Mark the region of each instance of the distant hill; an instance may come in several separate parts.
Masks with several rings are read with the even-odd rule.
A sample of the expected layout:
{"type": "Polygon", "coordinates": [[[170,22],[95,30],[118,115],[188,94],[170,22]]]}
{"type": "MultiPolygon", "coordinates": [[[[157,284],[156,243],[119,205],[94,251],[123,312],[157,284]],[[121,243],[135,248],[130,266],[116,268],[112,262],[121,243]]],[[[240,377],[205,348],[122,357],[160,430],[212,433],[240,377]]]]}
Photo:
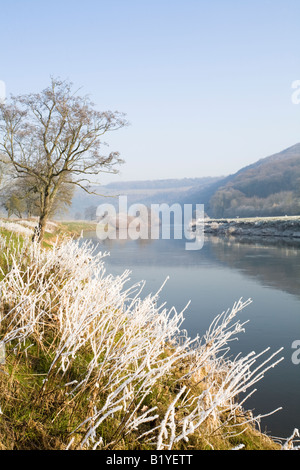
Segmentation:
{"type": "MultiPolygon", "coordinates": [[[[167,179],[155,180],[120,182],[111,183],[94,189],[99,193],[103,194],[104,197],[89,194],[80,189],[76,191],[67,217],[73,219],[95,219],[96,208],[100,205],[108,203],[118,207],[118,195],[127,196],[128,206],[136,203],[140,203],[150,207],[151,204],[160,204],[164,203],[171,204],[187,197],[196,190],[201,190],[209,187],[214,183],[222,179],[222,177],[201,177],[197,178],[167,179]]],[[[67,218],[64,213],[62,218],[67,218]]]]}
{"type": "Polygon", "coordinates": [[[182,202],[204,204],[206,213],[213,217],[237,217],[296,215],[300,214],[300,143],[271,156],[261,159],[255,163],[243,168],[236,173],[219,180],[206,187],[192,190],[188,196],[184,198],[182,202]]]}
{"type": "Polygon", "coordinates": [[[146,205],[167,203],[194,204],[204,204],[206,213],[212,217],[238,217],[300,215],[300,143],[273,155],[263,158],[231,175],[223,177],[208,177],[119,182],[114,182],[95,189],[105,197],[86,194],[83,190],[77,190],[67,217],[78,219],[95,219],[96,209],[100,204],[109,203],[118,207],[118,195],[127,195],[128,204],[141,203],[146,205]]]}

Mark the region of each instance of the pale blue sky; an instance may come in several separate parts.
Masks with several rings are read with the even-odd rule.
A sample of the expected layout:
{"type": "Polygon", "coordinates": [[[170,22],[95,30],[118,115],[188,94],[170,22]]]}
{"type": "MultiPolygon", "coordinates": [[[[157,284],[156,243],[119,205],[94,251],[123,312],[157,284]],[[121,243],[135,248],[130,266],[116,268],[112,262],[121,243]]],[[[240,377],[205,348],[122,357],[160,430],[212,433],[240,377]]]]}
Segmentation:
{"type": "Polygon", "coordinates": [[[120,176],[103,178],[103,182],[123,180],[192,177],[230,174],[248,164],[292,145],[300,141],[300,107],[291,102],[292,82],[300,79],[300,0],[100,0],[0,0],[1,42],[0,79],[5,81],[8,95],[38,91],[48,85],[50,75],[70,79],[84,94],[89,93],[99,109],[119,110],[126,113],[131,126],[107,137],[111,150],[119,150],[126,163],[122,166],[120,176]]]}

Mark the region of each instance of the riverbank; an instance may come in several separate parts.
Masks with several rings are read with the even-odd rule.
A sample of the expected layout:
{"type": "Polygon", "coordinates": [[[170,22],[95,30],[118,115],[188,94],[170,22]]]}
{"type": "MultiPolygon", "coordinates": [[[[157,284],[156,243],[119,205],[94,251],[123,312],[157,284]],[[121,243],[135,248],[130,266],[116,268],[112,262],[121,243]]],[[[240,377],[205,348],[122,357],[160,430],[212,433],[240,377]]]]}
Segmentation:
{"type": "MultiPolygon", "coordinates": [[[[225,219],[204,219],[204,232],[210,234],[228,236],[266,237],[274,237],[288,239],[295,239],[300,240],[300,216],[287,216],[283,217],[264,217],[225,219]]],[[[194,232],[201,225],[196,221],[191,224],[191,228],[194,232]]]]}
{"type": "Polygon", "coordinates": [[[223,354],[226,347],[244,328],[236,317],[249,302],[237,302],[231,310],[219,315],[201,341],[187,337],[181,329],[183,320],[182,312],[162,310],[157,304],[157,296],[131,299],[134,290],[123,290],[129,273],[114,278],[106,273],[102,254],[94,255],[92,247],[87,244],[80,247],[73,241],[56,244],[50,249],[32,246],[29,236],[28,245],[10,248],[10,238],[1,239],[5,262],[3,266],[4,276],[0,284],[2,295],[0,306],[1,317],[1,340],[5,346],[5,362],[1,363],[0,398],[1,413],[0,428],[0,449],[78,450],[83,449],[122,450],[187,450],[212,449],[216,450],[238,448],[264,450],[282,449],[281,443],[276,443],[255,428],[260,416],[255,417],[237,401],[242,391],[252,394],[254,384],[281,359],[276,360],[277,350],[256,369],[256,363],[260,356],[255,354],[230,360],[223,354]]]}
{"type": "MultiPolygon", "coordinates": [[[[86,232],[95,231],[96,229],[97,223],[92,221],[55,221],[49,220],[46,225],[46,229],[44,235],[43,246],[46,247],[52,246],[58,238],[62,239],[70,237],[76,239],[86,232]]],[[[33,236],[34,230],[38,222],[36,218],[23,219],[17,218],[10,219],[6,218],[0,218],[0,234],[8,236],[11,235],[31,238],[33,236]]]]}

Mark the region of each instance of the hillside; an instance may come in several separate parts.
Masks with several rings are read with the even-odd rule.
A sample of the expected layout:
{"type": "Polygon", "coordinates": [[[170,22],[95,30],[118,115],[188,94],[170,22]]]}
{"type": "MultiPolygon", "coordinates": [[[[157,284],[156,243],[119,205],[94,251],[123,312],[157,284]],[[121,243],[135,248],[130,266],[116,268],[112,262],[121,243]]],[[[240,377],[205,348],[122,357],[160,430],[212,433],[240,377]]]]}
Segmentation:
{"type": "Polygon", "coordinates": [[[276,154],[263,158],[252,164],[241,169],[234,174],[223,177],[207,177],[119,182],[114,182],[95,189],[104,196],[91,195],[81,190],[76,191],[68,216],[72,219],[95,219],[96,209],[100,204],[108,203],[118,206],[118,195],[126,195],[128,199],[128,206],[135,203],[141,203],[146,205],[167,203],[194,204],[204,204],[206,213],[210,216],[215,218],[230,217],[259,217],[293,215],[300,215],[300,143],[299,143],[276,154]]]}
{"type": "Polygon", "coordinates": [[[236,173],[216,182],[209,187],[195,191],[184,202],[204,204],[206,212],[213,217],[237,217],[298,215],[300,211],[300,143],[278,153],[262,159],[253,164],[243,168],[236,173]]]}

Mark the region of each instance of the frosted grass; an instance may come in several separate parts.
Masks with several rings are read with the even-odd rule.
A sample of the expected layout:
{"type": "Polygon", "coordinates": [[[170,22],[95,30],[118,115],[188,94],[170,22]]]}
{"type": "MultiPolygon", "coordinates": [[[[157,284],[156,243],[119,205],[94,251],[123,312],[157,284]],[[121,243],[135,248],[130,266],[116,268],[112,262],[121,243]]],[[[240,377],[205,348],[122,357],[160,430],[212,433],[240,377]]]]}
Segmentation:
{"type": "MultiPolygon", "coordinates": [[[[269,347],[260,353],[251,352],[247,355],[228,360],[229,343],[244,330],[245,323],[236,317],[252,301],[239,299],[229,310],[217,316],[202,337],[190,338],[183,328],[185,310],[167,309],[164,304],[159,305],[159,292],[142,298],[144,282],[130,286],[130,271],[125,271],[120,277],[105,273],[105,253],[97,253],[91,243],[86,242],[81,245],[74,241],[66,241],[62,244],[55,244],[51,250],[46,250],[35,244],[28,243],[9,255],[9,272],[0,283],[1,301],[2,343],[25,353],[31,341],[39,346],[52,359],[40,391],[41,396],[57,382],[73,407],[88,395],[89,403],[86,413],[70,434],[65,449],[98,449],[113,448],[126,436],[133,435],[136,442],[146,443],[151,449],[172,450],[182,441],[188,443],[191,436],[205,425],[212,433],[224,426],[232,427],[232,435],[242,432],[237,416],[247,415],[243,407],[248,397],[256,391],[255,386],[270,368],[275,367],[283,358],[279,356],[281,349],[270,354],[269,347]],[[177,392],[163,414],[153,399],[159,388],[169,380],[176,384],[177,392]],[[76,380],[70,380],[72,369],[84,357],[84,367],[76,380]],[[46,345],[45,339],[50,330],[55,340],[46,345]],[[113,425],[113,430],[106,435],[103,429],[113,425]],[[245,396],[241,403],[237,400],[241,393],[245,396]],[[151,397],[152,406],[146,405],[151,397]]],[[[263,416],[252,416],[249,412],[243,422],[259,423],[263,416]]]]}
{"type": "MultiPolygon", "coordinates": [[[[12,219],[14,220],[10,221],[0,219],[0,228],[4,229],[22,236],[28,237],[32,237],[34,230],[38,224],[38,220],[12,219]]],[[[58,226],[55,222],[47,221],[46,226],[46,231],[50,233],[54,233],[58,226]]]]}
{"type": "Polygon", "coordinates": [[[6,230],[23,236],[28,237],[32,236],[33,232],[33,230],[31,230],[31,228],[23,226],[24,225],[14,222],[8,222],[1,220],[0,221],[0,230],[1,228],[6,230]]]}

